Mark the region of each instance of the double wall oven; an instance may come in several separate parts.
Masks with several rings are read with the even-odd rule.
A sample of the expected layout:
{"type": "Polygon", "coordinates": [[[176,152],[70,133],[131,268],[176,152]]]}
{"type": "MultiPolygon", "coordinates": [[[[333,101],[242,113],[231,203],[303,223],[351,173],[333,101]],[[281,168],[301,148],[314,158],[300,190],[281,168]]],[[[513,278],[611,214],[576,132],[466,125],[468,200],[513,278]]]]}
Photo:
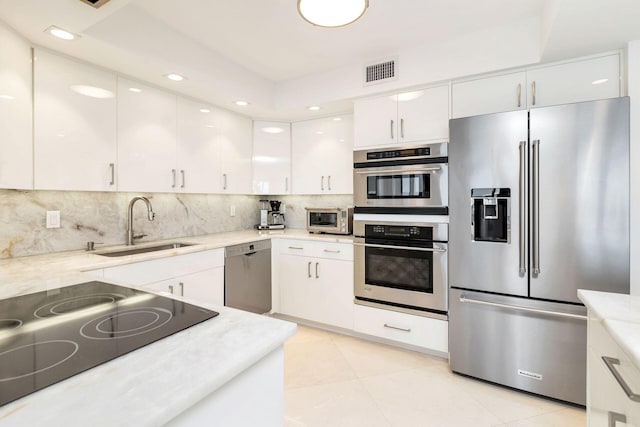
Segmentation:
{"type": "Polygon", "coordinates": [[[439,318],[446,318],[448,309],[447,297],[448,291],[447,271],[448,211],[448,160],[446,142],[428,145],[354,152],[354,192],[355,212],[353,225],[355,266],[354,273],[354,291],[356,303],[439,318]]]}

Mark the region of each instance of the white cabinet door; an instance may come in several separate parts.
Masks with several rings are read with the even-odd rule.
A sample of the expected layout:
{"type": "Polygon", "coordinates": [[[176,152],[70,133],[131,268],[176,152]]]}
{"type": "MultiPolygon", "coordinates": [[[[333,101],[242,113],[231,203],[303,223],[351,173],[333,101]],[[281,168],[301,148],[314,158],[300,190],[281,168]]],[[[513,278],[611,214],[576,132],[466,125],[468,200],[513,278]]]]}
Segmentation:
{"type": "Polygon", "coordinates": [[[527,109],[526,92],[526,72],[514,73],[462,82],[452,84],[452,118],[464,117],[523,109],[527,109]]]}
{"type": "Polygon", "coordinates": [[[318,309],[317,320],[319,322],[347,329],[353,329],[353,301],[354,297],[353,290],[353,261],[323,259],[314,259],[313,273],[316,282],[315,286],[319,288],[317,295],[316,304],[318,309]]]}
{"type": "Polygon", "coordinates": [[[29,42],[0,23],[0,188],[23,189],[33,189],[32,106],[32,80],[31,47],[29,42]]]}
{"type": "Polygon", "coordinates": [[[192,300],[197,303],[210,304],[224,306],[224,266],[216,268],[189,274],[183,276],[152,283],[144,287],[161,292],[167,292],[179,296],[183,296],[192,300]]]}
{"type": "Polygon", "coordinates": [[[169,192],[177,191],[179,178],[176,166],[176,96],[158,89],[118,76],[118,191],[169,192]]]}
{"type": "Polygon", "coordinates": [[[314,299],[315,295],[310,295],[314,289],[311,285],[315,284],[312,274],[313,258],[284,254],[280,255],[279,272],[280,313],[305,319],[311,319],[315,317],[316,309],[314,299]]]}
{"type": "Polygon", "coordinates": [[[397,123],[397,95],[358,100],[354,104],[354,148],[394,144],[398,142],[397,123]]]}
{"type": "Polygon", "coordinates": [[[216,127],[212,123],[213,107],[202,103],[178,97],[177,102],[177,166],[177,190],[182,192],[195,193],[215,193],[217,189],[216,181],[219,177],[219,164],[222,154],[216,148],[216,127]]]}
{"type": "Polygon", "coordinates": [[[256,121],[253,124],[253,156],[252,160],[253,170],[253,194],[267,194],[272,195],[289,194],[291,190],[291,127],[289,123],[256,121]]]}
{"type": "Polygon", "coordinates": [[[293,123],[292,128],[292,194],[351,194],[353,186],[352,170],[353,158],[353,115],[341,115],[332,117],[293,123]]]}
{"type": "Polygon", "coordinates": [[[620,96],[620,78],[619,55],[615,54],[602,57],[580,61],[538,68],[527,72],[527,78],[529,94],[528,98],[528,107],[537,107],[616,97],[620,96]]]}
{"type": "Polygon", "coordinates": [[[116,187],[116,75],[100,69],[38,49],[35,53],[34,82],[34,165],[35,189],[90,191],[114,191],[116,187]]]}
{"type": "Polygon", "coordinates": [[[398,112],[398,143],[410,143],[419,141],[448,140],[449,100],[449,86],[442,86],[416,91],[397,94],[398,112]]]}
{"type": "Polygon", "coordinates": [[[252,190],[252,165],[251,161],[252,151],[252,123],[251,119],[220,109],[212,110],[213,122],[216,128],[216,149],[219,154],[219,160],[216,193],[235,194],[250,194],[252,190]]]}

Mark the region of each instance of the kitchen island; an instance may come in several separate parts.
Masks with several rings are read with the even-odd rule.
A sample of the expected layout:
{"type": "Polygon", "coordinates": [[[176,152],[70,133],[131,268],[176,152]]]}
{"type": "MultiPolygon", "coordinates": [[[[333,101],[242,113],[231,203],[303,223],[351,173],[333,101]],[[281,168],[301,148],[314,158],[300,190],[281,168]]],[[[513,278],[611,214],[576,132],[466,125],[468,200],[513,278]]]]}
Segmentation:
{"type": "MultiPolygon", "coordinates": [[[[220,315],[0,407],[0,426],[46,425],[55,426],[91,425],[98,426],[131,425],[141,426],[180,425],[283,425],[283,342],[295,333],[296,324],[220,306],[206,305],[177,296],[171,297],[219,311],[220,315]]],[[[133,261],[103,257],[88,252],[78,251],[0,261],[0,299],[73,285],[96,279],[80,271],[133,261]]],[[[221,236],[186,239],[203,243],[202,248],[217,247],[246,238],[255,240],[256,232],[235,236],[221,236]]],[[[199,250],[191,246],[175,250],[175,255],[199,250]]],[[[155,253],[140,256],[144,258],[169,255],[155,253]]],[[[127,284],[103,280],[120,285],[127,284]]]]}

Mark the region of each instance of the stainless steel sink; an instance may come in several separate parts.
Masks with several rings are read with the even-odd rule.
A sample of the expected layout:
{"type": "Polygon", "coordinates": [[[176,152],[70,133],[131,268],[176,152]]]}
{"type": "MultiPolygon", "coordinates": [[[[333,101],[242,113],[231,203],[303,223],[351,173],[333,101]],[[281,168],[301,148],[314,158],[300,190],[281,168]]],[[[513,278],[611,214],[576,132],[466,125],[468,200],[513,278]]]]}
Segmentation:
{"type": "Polygon", "coordinates": [[[95,252],[95,254],[103,256],[112,257],[116,257],[132,255],[144,253],[160,251],[172,249],[176,249],[184,247],[193,246],[193,243],[182,243],[175,242],[159,245],[154,246],[138,247],[134,247],[130,249],[127,249],[115,251],[109,251],[95,252]]]}

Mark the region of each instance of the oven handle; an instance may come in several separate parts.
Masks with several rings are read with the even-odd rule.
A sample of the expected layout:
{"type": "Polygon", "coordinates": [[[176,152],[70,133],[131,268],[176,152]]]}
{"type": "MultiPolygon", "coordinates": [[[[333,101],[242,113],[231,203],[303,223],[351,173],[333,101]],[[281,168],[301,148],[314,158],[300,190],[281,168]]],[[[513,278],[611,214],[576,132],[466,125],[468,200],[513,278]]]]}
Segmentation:
{"type": "Polygon", "coordinates": [[[354,173],[359,174],[367,175],[376,174],[392,173],[401,172],[436,172],[441,170],[441,167],[438,166],[434,167],[417,168],[407,169],[386,169],[380,168],[374,171],[357,171],[354,173]]]}
{"type": "Polygon", "coordinates": [[[400,249],[413,250],[417,251],[430,252],[440,252],[445,253],[447,250],[443,248],[426,248],[418,247],[404,246],[388,245],[384,245],[364,243],[359,243],[356,242],[352,243],[356,246],[371,247],[379,248],[400,249]]]}

